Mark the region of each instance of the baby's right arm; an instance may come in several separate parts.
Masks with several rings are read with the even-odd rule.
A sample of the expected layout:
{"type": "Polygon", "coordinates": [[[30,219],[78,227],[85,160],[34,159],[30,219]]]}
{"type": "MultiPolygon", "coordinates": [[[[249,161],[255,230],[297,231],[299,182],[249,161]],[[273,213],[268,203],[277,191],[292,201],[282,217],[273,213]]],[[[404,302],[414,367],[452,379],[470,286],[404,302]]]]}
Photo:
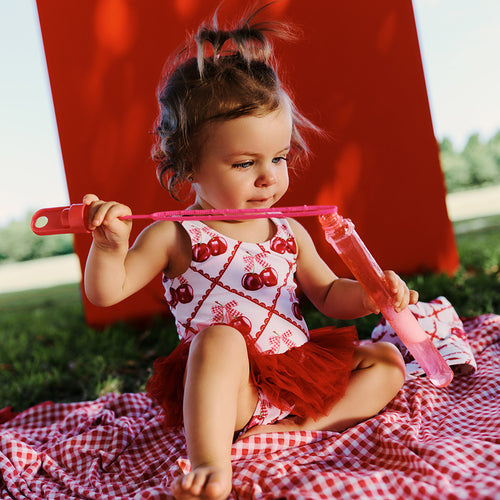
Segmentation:
{"type": "Polygon", "coordinates": [[[133,247],[129,249],[129,240],[132,223],[128,220],[120,220],[122,216],[128,215],[132,212],[128,206],[114,202],[105,202],[90,194],[85,196],[83,202],[90,206],[88,224],[93,234],[93,242],[87,260],[85,272],[85,291],[88,298],[93,304],[100,306],[109,306],[117,303],[139,290],[155,277],[159,272],[167,266],[167,241],[169,231],[160,230],[160,226],[154,224],[145,229],[138,238],[133,247]]]}

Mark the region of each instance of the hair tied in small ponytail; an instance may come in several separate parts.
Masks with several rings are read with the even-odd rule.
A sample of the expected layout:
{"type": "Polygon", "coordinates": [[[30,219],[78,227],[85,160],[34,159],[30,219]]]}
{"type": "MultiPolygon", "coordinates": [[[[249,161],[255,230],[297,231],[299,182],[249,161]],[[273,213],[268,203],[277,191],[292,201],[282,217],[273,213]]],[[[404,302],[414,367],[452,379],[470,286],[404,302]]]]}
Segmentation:
{"type": "Polygon", "coordinates": [[[157,165],[157,175],[162,186],[169,190],[175,199],[182,199],[191,192],[190,175],[199,163],[207,131],[206,124],[235,119],[242,116],[261,116],[276,110],[285,103],[290,108],[292,117],[291,158],[295,164],[302,158],[307,158],[308,146],[301,133],[319,130],[297,110],[288,92],[278,76],[272,43],[272,39],[296,40],[296,29],[285,22],[275,20],[257,21],[256,17],[266,5],[243,17],[229,29],[219,29],[216,12],[211,23],[202,24],[196,34],[190,36],[183,47],[169,59],[166,73],[162,78],[158,91],[159,114],[156,125],[156,141],[153,147],[153,157],[157,165]]]}

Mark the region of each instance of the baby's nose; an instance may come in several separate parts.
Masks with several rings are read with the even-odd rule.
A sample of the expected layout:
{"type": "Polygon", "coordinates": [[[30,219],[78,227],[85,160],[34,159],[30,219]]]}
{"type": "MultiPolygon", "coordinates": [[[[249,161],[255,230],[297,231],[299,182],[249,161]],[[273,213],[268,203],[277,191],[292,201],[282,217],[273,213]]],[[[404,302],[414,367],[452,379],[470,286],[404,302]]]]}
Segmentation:
{"type": "Polygon", "coordinates": [[[260,186],[265,186],[274,184],[276,181],[276,174],[275,170],[276,168],[274,164],[266,165],[261,168],[259,172],[256,180],[256,184],[260,186]]]}

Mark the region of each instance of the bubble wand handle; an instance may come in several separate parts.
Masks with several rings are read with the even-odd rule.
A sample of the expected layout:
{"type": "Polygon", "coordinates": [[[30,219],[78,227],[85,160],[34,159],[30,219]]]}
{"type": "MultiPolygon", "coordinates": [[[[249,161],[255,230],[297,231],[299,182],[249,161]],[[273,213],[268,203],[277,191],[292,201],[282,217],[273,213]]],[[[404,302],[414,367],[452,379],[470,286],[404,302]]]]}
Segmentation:
{"type": "Polygon", "coordinates": [[[31,228],[34,233],[40,236],[73,233],[73,234],[82,233],[90,233],[87,227],[88,212],[89,207],[83,204],[73,204],[69,206],[45,208],[39,210],[33,214],[31,221],[31,228]]]}
{"type": "Polygon", "coordinates": [[[349,219],[344,219],[335,210],[332,214],[319,216],[326,238],[378,307],[386,319],[434,385],[441,387],[448,385],[453,378],[453,372],[410,310],[406,308],[399,313],[394,310],[392,299],[383,271],[368,250],[355,230],[354,225],[349,219]]]}

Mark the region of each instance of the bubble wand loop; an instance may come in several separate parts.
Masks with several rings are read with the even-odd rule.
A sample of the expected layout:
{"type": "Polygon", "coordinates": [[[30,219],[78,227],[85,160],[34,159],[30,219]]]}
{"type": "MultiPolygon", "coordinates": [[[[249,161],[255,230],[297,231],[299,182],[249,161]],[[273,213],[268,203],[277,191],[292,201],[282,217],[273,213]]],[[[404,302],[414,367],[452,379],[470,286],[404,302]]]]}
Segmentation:
{"type": "Polygon", "coordinates": [[[453,378],[453,372],[441,355],[429,337],[408,308],[398,313],[394,309],[391,297],[384,273],[372,256],[356,232],[353,223],[348,219],[344,219],[336,211],[330,214],[319,216],[327,240],[339,255],[378,307],[386,319],[424,371],[433,384],[439,387],[447,386],[453,378]]]}
{"type": "MultiPolygon", "coordinates": [[[[157,212],[145,215],[133,215],[120,217],[125,220],[142,219],[181,221],[190,219],[197,220],[241,220],[275,216],[282,217],[290,216],[295,217],[318,215],[327,239],[357,279],[377,305],[385,317],[432,382],[439,387],[447,386],[453,378],[453,373],[421,326],[408,308],[399,313],[395,312],[384,274],[357,234],[351,221],[338,215],[336,206],[305,206],[240,210],[236,209],[216,210],[186,210],[157,212]]],[[[75,204],[68,207],[57,207],[38,210],[32,217],[31,228],[38,235],[46,235],[68,233],[90,233],[87,226],[89,205],[75,204]]]]}

